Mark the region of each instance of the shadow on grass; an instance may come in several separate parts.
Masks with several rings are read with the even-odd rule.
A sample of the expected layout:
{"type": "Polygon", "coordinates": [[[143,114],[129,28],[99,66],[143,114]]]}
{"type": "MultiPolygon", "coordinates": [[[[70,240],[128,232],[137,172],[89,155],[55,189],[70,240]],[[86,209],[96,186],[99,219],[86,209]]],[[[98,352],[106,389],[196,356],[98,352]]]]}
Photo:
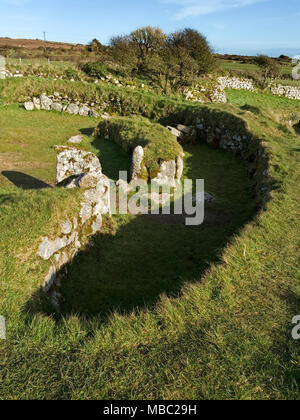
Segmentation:
{"type": "Polygon", "coordinates": [[[38,189],[52,188],[51,186],[38,179],[26,174],[20,172],[14,171],[2,171],[2,175],[5,177],[17,187],[23,189],[23,190],[38,189]]]}
{"type": "MultiPolygon", "coordinates": [[[[75,313],[88,318],[100,315],[105,320],[112,312],[129,313],[135,309],[149,308],[156,304],[162,294],[170,296],[179,296],[184,283],[199,281],[207,268],[214,262],[218,262],[223,248],[233,235],[238,233],[242,226],[252,218],[254,214],[252,195],[245,169],[241,160],[217,150],[210,149],[207,145],[186,146],[186,177],[206,179],[206,191],[214,195],[217,201],[206,205],[204,224],[197,227],[186,227],[184,216],[115,216],[111,219],[105,218],[103,233],[93,238],[88,247],[80,252],[71,264],[64,268],[61,273],[63,279],[60,291],[62,295],[61,313],[57,317],[65,316],[75,313]]],[[[53,309],[46,301],[41,292],[37,292],[25,309],[31,313],[40,312],[52,313],[53,309]]]]}
{"type": "Polygon", "coordinates": [[[119,171],[126,171],[130,174],[131,162],[131,157],[121,150],[119,146],[113,142],[105,139],[91,137],[94,129],[88,128],[84,128],[79,131],[83,134],[92,138],[91,145],[97,149],[96,154],[100,161],[102,168],[103,173],[109,178],[115,181],[119,180],[119,171]]]}

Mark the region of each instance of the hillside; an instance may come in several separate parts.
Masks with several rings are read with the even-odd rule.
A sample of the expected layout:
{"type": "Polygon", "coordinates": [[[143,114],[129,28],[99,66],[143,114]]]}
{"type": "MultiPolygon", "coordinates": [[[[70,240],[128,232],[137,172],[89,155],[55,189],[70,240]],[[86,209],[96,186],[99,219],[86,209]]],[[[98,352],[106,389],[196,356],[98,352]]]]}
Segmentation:
{"type": "Polygon", "coordinates": [[[68,50],[76,46],[75,45],[75,44],[59,42],[44,41],[37,39],[15,39],[3,37],[0,37],[0,48],[3,47],[23,49],[31,49],[29,50],[44,48],[60,49],[64,49],[68,50]]]}

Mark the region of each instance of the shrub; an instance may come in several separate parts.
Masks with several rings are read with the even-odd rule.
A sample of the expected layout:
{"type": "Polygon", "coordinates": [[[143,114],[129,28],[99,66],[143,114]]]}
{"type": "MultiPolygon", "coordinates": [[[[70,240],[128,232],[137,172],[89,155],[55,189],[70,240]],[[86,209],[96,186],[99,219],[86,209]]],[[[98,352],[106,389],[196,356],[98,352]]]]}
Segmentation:
{"type": "Polygon", "coordinates": [[[80,78],[77,71],[75,69],[69,68],[68,68],[65,73],[66,77],[71,80],[72,79],[76,80],[80,80],[80,78]]]}
{"type": "Polygon", "coordinates": [[[107,69],[105,64],[101,62],[89,62],[82,65],[81,68],[88,76],[97,78],[99,79],[106,76],[107,72],[107,69]]]}

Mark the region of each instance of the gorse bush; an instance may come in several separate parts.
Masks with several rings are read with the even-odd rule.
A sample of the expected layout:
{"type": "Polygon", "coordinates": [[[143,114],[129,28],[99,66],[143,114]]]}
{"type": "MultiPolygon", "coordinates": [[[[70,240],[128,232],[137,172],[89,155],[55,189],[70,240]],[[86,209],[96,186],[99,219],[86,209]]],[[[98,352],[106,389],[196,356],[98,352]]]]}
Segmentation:
{"type": "Polygon", "coordinates": [[[99,79],[106,76],[107,72],[107,69],[105,64],[101,62],[97,62],[93,63],[94,62],[88,62],[90,63],[83,64],[81,67],[82,71],[84,71],[88,76],[97,78],[99,79]]]}

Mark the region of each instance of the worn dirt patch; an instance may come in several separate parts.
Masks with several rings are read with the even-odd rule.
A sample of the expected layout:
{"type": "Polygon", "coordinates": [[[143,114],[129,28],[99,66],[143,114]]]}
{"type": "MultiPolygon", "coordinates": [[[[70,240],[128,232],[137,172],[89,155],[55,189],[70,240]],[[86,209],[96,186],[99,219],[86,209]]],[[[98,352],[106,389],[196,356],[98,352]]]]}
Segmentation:
{"type": "Polygon", "coordinates": [[[41,162],[37,162],[23,161],[23,154],[18,152],[3,152],[5,153],[0,153],[0,171],[6,170],[25,169],[33,169],[46,168],[51,167],[51,163],[41,162]]]}

